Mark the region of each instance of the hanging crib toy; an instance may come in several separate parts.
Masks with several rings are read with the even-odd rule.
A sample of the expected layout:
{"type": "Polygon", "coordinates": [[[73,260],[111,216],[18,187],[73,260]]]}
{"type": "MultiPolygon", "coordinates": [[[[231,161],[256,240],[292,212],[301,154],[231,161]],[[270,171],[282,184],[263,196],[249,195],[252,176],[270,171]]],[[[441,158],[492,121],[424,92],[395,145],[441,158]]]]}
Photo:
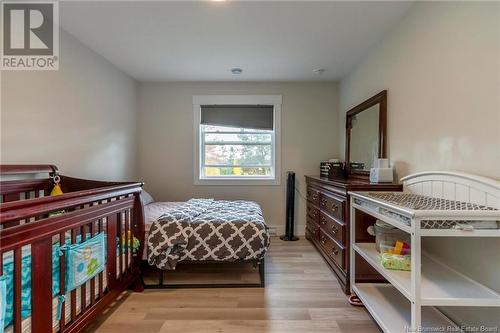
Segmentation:
{"type": "MultiPolygon", "coordinates": [[[[54,185],[50,193],[50,196],[58,196],[64,194],[60,186],[60,176],[56,173],[51,177],[54,185]]],[[[66,212],[63,210],[59,210],[61,211],[56,211],[49,213],[49,217],[58,216],[63,214],[66,212]]]]}
{"type": "Polygon", "coordinates": [[[62,195],[63,193],[60,186],[60,176],[56,173],[55,175],[51,177],[54,184],[53,188],[51,191],[50,196],[55,196],[62,195]]]}

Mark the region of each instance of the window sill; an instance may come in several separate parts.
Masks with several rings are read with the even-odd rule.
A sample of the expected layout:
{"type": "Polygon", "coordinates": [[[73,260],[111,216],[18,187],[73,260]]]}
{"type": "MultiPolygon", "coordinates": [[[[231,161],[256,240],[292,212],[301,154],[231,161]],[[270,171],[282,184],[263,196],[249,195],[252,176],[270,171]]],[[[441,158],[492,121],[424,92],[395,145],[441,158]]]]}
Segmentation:
{"type": "Polygon", "coordinates": [[[222,186],[276,186],[280,185],[280,178],[273,179],[275,178],[258,178],[254,179],[242,178],[244,179],[238,178],[224,178],[226,179],[219,178],[207,178],[199,179],[199,178],[194,180],[194,185],[222,186]]]}

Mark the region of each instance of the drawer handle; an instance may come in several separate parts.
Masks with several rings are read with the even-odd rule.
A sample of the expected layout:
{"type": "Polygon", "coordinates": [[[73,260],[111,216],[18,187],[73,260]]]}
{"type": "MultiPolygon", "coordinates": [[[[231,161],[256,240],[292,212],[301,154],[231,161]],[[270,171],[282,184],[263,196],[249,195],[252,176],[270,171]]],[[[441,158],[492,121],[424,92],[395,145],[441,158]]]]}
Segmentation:
{"type": "Polygon", "coordinates": [[[338,233],[338,228],[336,226],[332,226],[332,231],[335,235],[336,234],[338,233]]]}
{"type": "Polygon", "coordinates": [[[324,208],[325,207],[327,203],[328,202],[324,199],[321,200],[321,204],[324,208]]]}
{"type": "Polygon", "coordinates": [[[327,221],[326,221],[325,217],[322,216],[321,218],[321,222],[323,225],[326,224],[327,221]]]}
{"type": "Polygon", "coordinates": [[[334,204],[332,206],[332,211],[335,212],[338,210],[338,206],[334,204]]]}
{"type": "Polygon", "coordinates": [[[339,253],[338,249],[334,248],[332,251],[332,252],[336,257],[339,253]]]}
{"type": "Polygon", "coordinates": [[[321,243],[324,244],[326,243],[326,238],[323,236],[321,239],[321,243]]]}

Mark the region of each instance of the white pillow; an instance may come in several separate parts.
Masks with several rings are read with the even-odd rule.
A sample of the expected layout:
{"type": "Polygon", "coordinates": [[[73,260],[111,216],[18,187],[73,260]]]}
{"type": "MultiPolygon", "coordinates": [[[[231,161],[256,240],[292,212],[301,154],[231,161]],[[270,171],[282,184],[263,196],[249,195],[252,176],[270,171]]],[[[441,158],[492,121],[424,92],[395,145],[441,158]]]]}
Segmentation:
{"type": "Polygon", "coordinates": [[[141,195],[140,193],[141,197],[143,204],[143,205],[147,205],[153,202],[154,202],[154,198],[147,192],[144,190],[142,190],[141,195]]]}

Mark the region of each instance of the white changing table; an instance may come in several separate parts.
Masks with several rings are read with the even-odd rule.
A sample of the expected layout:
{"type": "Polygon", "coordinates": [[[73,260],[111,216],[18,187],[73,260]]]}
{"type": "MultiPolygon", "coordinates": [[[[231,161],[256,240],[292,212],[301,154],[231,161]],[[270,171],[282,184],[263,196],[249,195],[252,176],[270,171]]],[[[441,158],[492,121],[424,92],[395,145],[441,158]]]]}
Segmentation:
{"type": "Polygon", "coordinates": [[[500,182],[485,178],[461,173],[441,172],[426,172],[403,177],[404,192],[386,194],[389,192],[350,192],[351,198],[350,260],[351,274],[351,291],[357,295],[384,332],[410,332],[423,331],[428,328],[448,328],[457,326],[436,308],[440,306],[477,306],[500,307],[500,294],[448,266],[430,255],[421,250],[421,237],[500,237],[500,229],[491,229],[459,230],[454,228],[442,229],[429,229],[429,221],[437,225],[442,221],[447,221],[452,224],[456,221],[500,221],[500,182]],[[411,272],[385,269],[379,261],[375,243],[359,242],[356,236],[356,209],[411,234],[411,272]],[[357,253],[386,279],[388,283],[377,283],[355,282],[357,253]]]}

